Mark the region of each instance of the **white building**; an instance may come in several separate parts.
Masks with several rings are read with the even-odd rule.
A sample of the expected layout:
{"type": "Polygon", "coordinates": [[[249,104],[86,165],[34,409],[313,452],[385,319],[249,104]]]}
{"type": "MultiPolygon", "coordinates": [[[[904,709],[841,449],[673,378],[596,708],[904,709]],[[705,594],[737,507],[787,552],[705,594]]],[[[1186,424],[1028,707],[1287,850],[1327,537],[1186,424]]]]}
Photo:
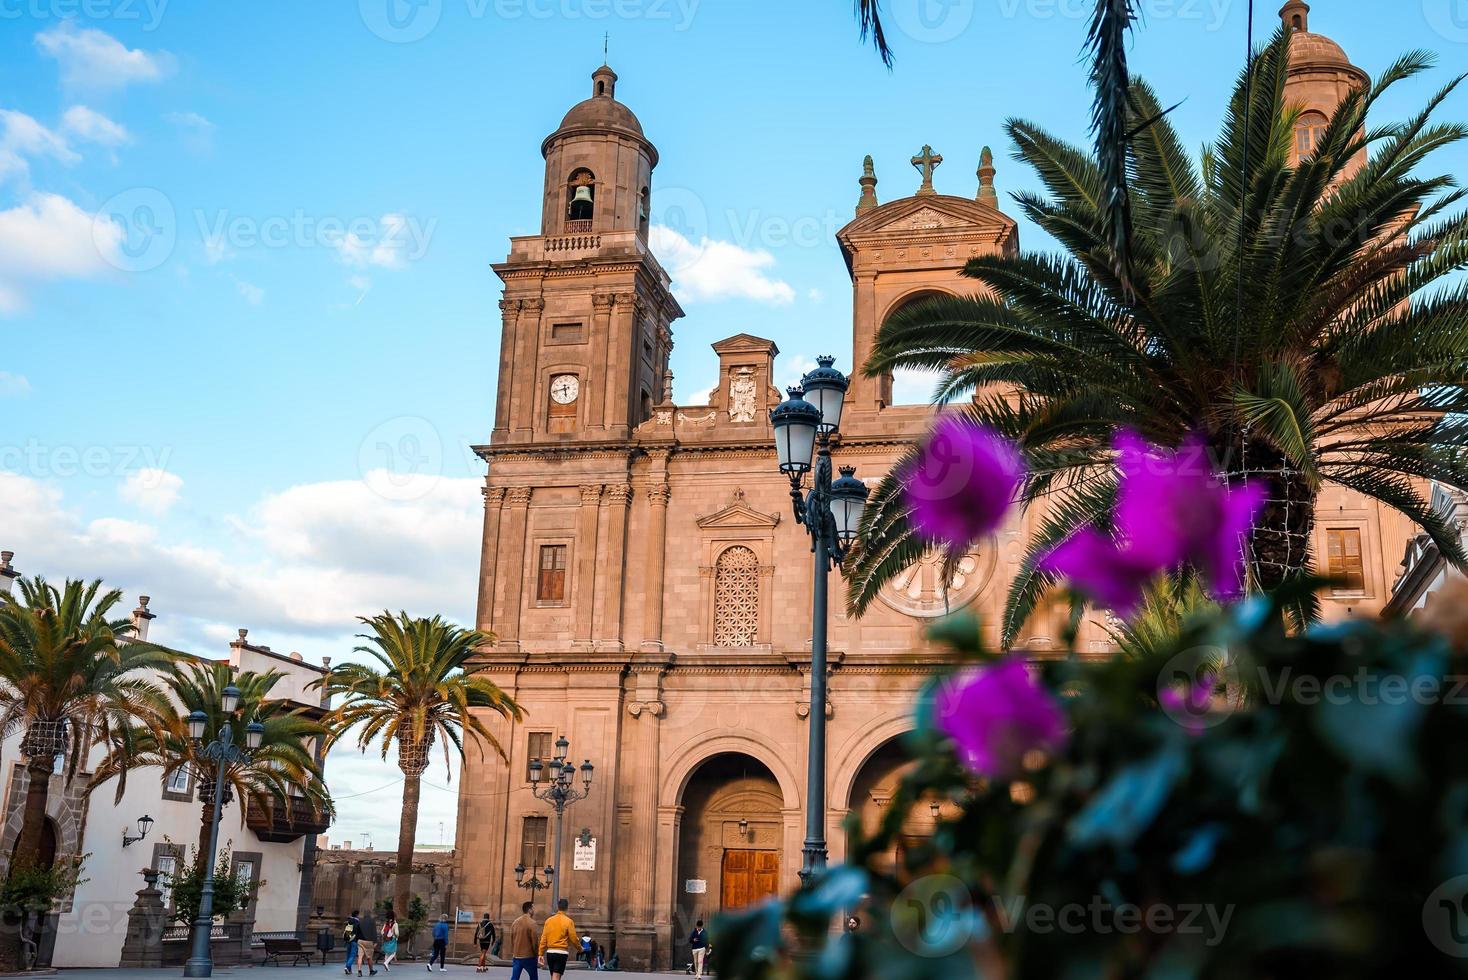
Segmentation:
{"type": "MultiPolygon", "coordinates": [[[[202,808],[195,779],[179,776],[165,785],[159,769],[132,770],[120,801],[113,781],[86,795],[91,771],[104,752],[94,749],[86,767],[69,785],[62,774],[53,775],[43,847],[45,859],[84,854],[83,880],[42,941],[42,955],[57,967],[109,967],[118,966],[127,929],[127,914],[143,884],[141,869],[176,870],[198,842],[202,808]],[[146,838],[136,841],[141,817],[153,820],[146,838]]],[[[230,919],[230,926],[244,925],[257,937],[264,933],[294,933],[305,928],[317,836],[326,826],[253,814],[243,823],[239,801],[227,804],[220,820],[220,842],[231,842],[232,862],[260,884],[252,907],[230,919]]],[[[247,641],[246,629],[229,646],[227,660],[235,671],[280,671],[283,675],[271,694],[314,711],[321,711],[321,694],[307,689],[326,669],[305,662],[299,654],[283,655],[247,641]]],[[[0,742],[0,770],[3,774],[6,814],[0,833],[0,876],[6,871],[19,832],[27,777],[16,733],[0,742]]],[[[148,639],[153,615],[144,596],[133,614],[138,639],[148,639]]],[[[16,575],[9,552],[0,553],[0,590],[8,591],[16,575]]],[[[170,930],[168,944],[186,945],[181,929],[170,930]]],[[[183,658],[212,660],[175,650],[183,658]]]]}
{"type": "MultiPolygon", "coordinates": [[[[1432,608],[1449,582],[1463,579],[1463,574],[1450,566],[1428,534],[1420,533],[1409,541],[1401,566],[1401,572],[1392,589],[1391,597],[1384,610],[1385,615],[1414,615],[1432,608]]],[[[1434,483],[1431,500],[1432,509],[1454,527],[1461,539],[1468,540],[1468,494],[1434,483]]]]}

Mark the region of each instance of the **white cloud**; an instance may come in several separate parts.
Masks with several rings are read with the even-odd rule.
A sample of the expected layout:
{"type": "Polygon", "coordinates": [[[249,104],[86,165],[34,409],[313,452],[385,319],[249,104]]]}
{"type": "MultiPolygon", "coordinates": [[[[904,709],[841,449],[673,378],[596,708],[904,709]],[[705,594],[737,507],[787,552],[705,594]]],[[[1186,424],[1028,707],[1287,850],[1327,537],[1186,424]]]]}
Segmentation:
{"type": "Polygon", "coordinates": [[[263,301],[265,294],[265,290],[259,286],[231,275],[233,281],[239,294],[252,306],[259,306],[263,301]]]}
{"type": "Polygon", "coordinates": [[[807,291],[807,299],[812,302],[819,303],[824,301],[824,294],[819,288],[812,288],[807,291]]]}
{"type": "Polygon", "coordinates": [[[9,372],[0,371],[0,398],[22,398],[28,396],[31,391],[31,386],[29,381],[25,376],[9,372]]]}
{"type": "Polygon", "coordinates": [[[83,105],[74,105],[67,110],[63,117],[62,127],[65,131],[81,140],[107,147],[115,147],[130,141],[131,137],[127,130],[104,115],[83,105]]]}
{"type": "Polygon", "coordinates": [[[199,154],[207,154],[212,151],[215,126],[210,120],[195,112],[168,112],[164,118],[178,129],[185,146],[192,152],[199,154]]]}
{"type": "Polygon", "coordinates": [[[68,144],[65,138],[28,115],[19,111],[0,109],[0,181],[13,177],[25,177],[29,171],[29,158],[49,157],[67,165],[72,165],[80,161],[81,157],[68,144]]]}
{"type": "Polygon", "coordinates": [[[779,372],[782,379],[779,386],[782,396],[786,388],[798,386],[804,376],[818,366],[815,360],[806,355],[796,355],[779,362],[779,372]]]}
{"type": "Polygon", "coordinates": [[[766,251],[745,249],[733,243],[703,238],[696,244],[671,228],[658,225],[650,229],[650,245],[674,280],[674,292],[682,299],[690,301],[718,301],[732,299],[745,299],[773,305],[786,305],[794,300],[795,292],[787,282],[769,277],[766,272],[775,264],[774,256],[766,251]]]}
{"type": "MultiPolygon", "coordinates": [[[[233,539],[206,545],[164,538],[154,525],[109,517],[85,522],[67,503],[60,488],[30,477],[0,471],[0,500],[5,500],[6,516],[0,547],[17,552],[16,566],[25,573],[42,572],[53,578],[100,577],[110,586],[153,595],[161,617],[184,617],[190,622],[184,640],[219,635],[219,628],[250,627],[252,636],[269,644],[272,633],[297,638],[337,641],[356,631],[355,617],[390,607],[421,615],[438,613],[466,625],[472,621],[482,516],[481,479],[422,478],[421,493],[410,500],[390,500],[373,492],[364,479],[301,485],[264,498],[245,515],[225,518],[233,539]],[[221,545],[237,544],[240,554],[225,554],[221,545]]],[[[182,645],[178,633],[167,639],[168,619],[160,618],[153,631],[159,642],[182,645]]]]}
{"type": "MultiPolygon", "coordinates": [[[[16,552],[15,566],[26,575],[41,573],[54,580],[99,577],[131,600],[140,593],[152,596],[151,608],[158,614],[149,637],[162,644],[206,656],[222,656],[239,627],[250,629],[250,639],[283,650],[300,649],[312,663],[329,654],[336,663],[349,658],[358,616],[387,608],[423,615],[438,613],[467,626],[472,623],[482,516],[481,479],[422,478],[414,500],[389,500],[371,491],[366,478],[295,486],[266,498],[224,526],[238,538],[203,544],[179,538],[148,523],[111,517],[85,521],[55,484],[0,470],[0,499],[6,503],[0,547],[16,552]]],[[[384,765],[375,750],[364,756],[346,747],[329,756],[327,775],[339,799],[352,798],[332,832],[334,841],[368,832],[379,850],[395,846],[401,785],[392,755],[384,765]]],[[[437,843],[441,821],[448,839],[453,840],[458,772],[446,783],[441,757],[435,755],[434,768],[426,775],[418,839],[437,843]]]]}
{"type": "Polygon", "coordinates": [[[386,268],[401,268],[405,263],[405,253],[408,243],[404,235],[409,230],[407,219],[400,213],[387,213],[380,219],[377,237],[374,241],[354,231],[340,235],[332,242],[341,261],[347,265],[360,268],[372,266],[386,268]]]}
{"type": "Polygon", "coordinates": [[[939,379],[939,372],[906,368],[893,371],[893,404],[929,404],[939,379]]]}
{"type": "Polygon", "coordinates": [[[39,193],[31,195],[22,205],[0,212],[0,314],[18,312],[26,306],[25,288],[35,283],[54,280],[93,278],[107,274],[115,269],[123,234],[120,226],[105,222],[100,223],[70,200],[59,195],[39,193]]]}
{"type": "Polygon", "coordinates": [[[183,481],[176,475],[159,468],[143,468],[130,473],[118,489],[119,496],[124,500],[149,513],[160,516],[168,512],[178,501],[183,481]]]}
{"type": "Polygon", "coordinates": [[[150,82],[160,80],[172,70],[174,60],[165,52],[148,53],[139,49],[131,49],[103,31],[91,28],[79,28],[72,19],[63,19],[54,27],[35,36],[35,45],[42,53],[55,59],[59,64],[63,83],[69,88],[100,89],[114,88],[137,82],[150,82]]]}

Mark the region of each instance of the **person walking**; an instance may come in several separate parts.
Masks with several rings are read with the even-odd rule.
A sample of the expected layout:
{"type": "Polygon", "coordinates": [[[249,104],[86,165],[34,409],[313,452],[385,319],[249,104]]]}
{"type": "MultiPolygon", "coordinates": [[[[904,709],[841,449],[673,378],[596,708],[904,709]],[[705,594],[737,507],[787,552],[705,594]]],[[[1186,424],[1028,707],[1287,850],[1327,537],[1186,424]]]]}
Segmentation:
{"type": "Polygon", "coordinates": [[[702,979],[708,948],[708,937],[703,920],[699,919],[688,937],[693,961],[694,973],[696,980],[702,979]]]}
{"type": "Polygon", "coordinates": [[[354,909],[348,917],[343,927],[343,938],[346,948],[346,957],[344,965],[344,975],[350,975],[356,964],[358,953],[358,942],[361,924],[358,915],[358,910],[354,909]]]}
{"type": "Polygon", "coordinates": [[[380,944],[381,964],[385,972],[390,972],[390,967],[397,954],[400,935],[394,909],[388,908],[385,913],[384,923],[380,935],[380,944]]]}
{"type": "Polygon", "coordinates": [[[511,962],[512,968],[510,980],[520,980],[521,974],[525,972],[530,980],[539,980],[538,974],[536,937],[537,927],[532,914],[533,902],[527,901],[522,904],[522,915],[511,924],[509,932],[511,962]]]}
{"type": "Polygon", "coordinates": [[[491,948],[496,938],[496,929],[491,920],[489,911],[485,911],[482,918],[476,927],[474,938],[480,949],[480,956],[476,968],[476,972],[487,972],[489,968],[488,963],[491,948]]]}
{"type": "Polygon", "coordinates": [[[578,945],[577,932],[574,922],[567,913],[569,908],[569,899],[560,898],[556,913],[549,917],[544,925],[538,947],[541,962],[547,967],[552,980],[560,980],[566,971],[572,951],[578,945]]]}
{"type": "Polygon", "coordinates": [[[433,942],[431,954],[427,966],[428,971],[432,972],[435,959],[439,964],[439,971],[443,973],[446,969],[446,958],[449,935],[448,915],[444,914],[434,926],[432,932],[433,942]]]}
{"type": "Polygon", "coordinates": [[[370,907],[366,914],[361,918],[358,945],[357,976],[361,978],[363,965],[368,968],[371,976],[376,976],[375,960],[376,946],[378,935],[376,922],[370,907]]]}

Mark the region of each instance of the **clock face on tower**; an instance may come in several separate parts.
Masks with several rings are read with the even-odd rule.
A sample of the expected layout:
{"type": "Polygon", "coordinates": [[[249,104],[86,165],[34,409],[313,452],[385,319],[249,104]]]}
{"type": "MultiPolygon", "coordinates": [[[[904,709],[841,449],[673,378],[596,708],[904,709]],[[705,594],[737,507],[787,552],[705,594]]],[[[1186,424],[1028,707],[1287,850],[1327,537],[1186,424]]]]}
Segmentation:
{"type": "Polygon", "coordinates": [[[551,382],[550,394],[552,399],[556,404],[567,405],[574,403],[579,395],[579,379],[574,375],[561,375],[553,378],[551,382]]]}

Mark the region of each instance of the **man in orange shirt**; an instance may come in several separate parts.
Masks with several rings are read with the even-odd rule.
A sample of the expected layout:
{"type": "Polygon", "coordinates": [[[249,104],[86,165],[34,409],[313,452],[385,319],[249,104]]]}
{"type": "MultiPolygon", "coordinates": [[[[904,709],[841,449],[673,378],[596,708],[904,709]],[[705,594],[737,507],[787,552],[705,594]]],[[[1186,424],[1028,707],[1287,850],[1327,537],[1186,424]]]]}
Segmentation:
{"type": "Polygon", "coordinates": [[[553,980],[560,980],[566,970],[572,950],[576,947],[578,934],[574,923],[567,913],[569,901],[563,897],[558,901],[557,912],[548,918],[544,925],[539,945],[540,962],[546,966],[553,980]]]}

